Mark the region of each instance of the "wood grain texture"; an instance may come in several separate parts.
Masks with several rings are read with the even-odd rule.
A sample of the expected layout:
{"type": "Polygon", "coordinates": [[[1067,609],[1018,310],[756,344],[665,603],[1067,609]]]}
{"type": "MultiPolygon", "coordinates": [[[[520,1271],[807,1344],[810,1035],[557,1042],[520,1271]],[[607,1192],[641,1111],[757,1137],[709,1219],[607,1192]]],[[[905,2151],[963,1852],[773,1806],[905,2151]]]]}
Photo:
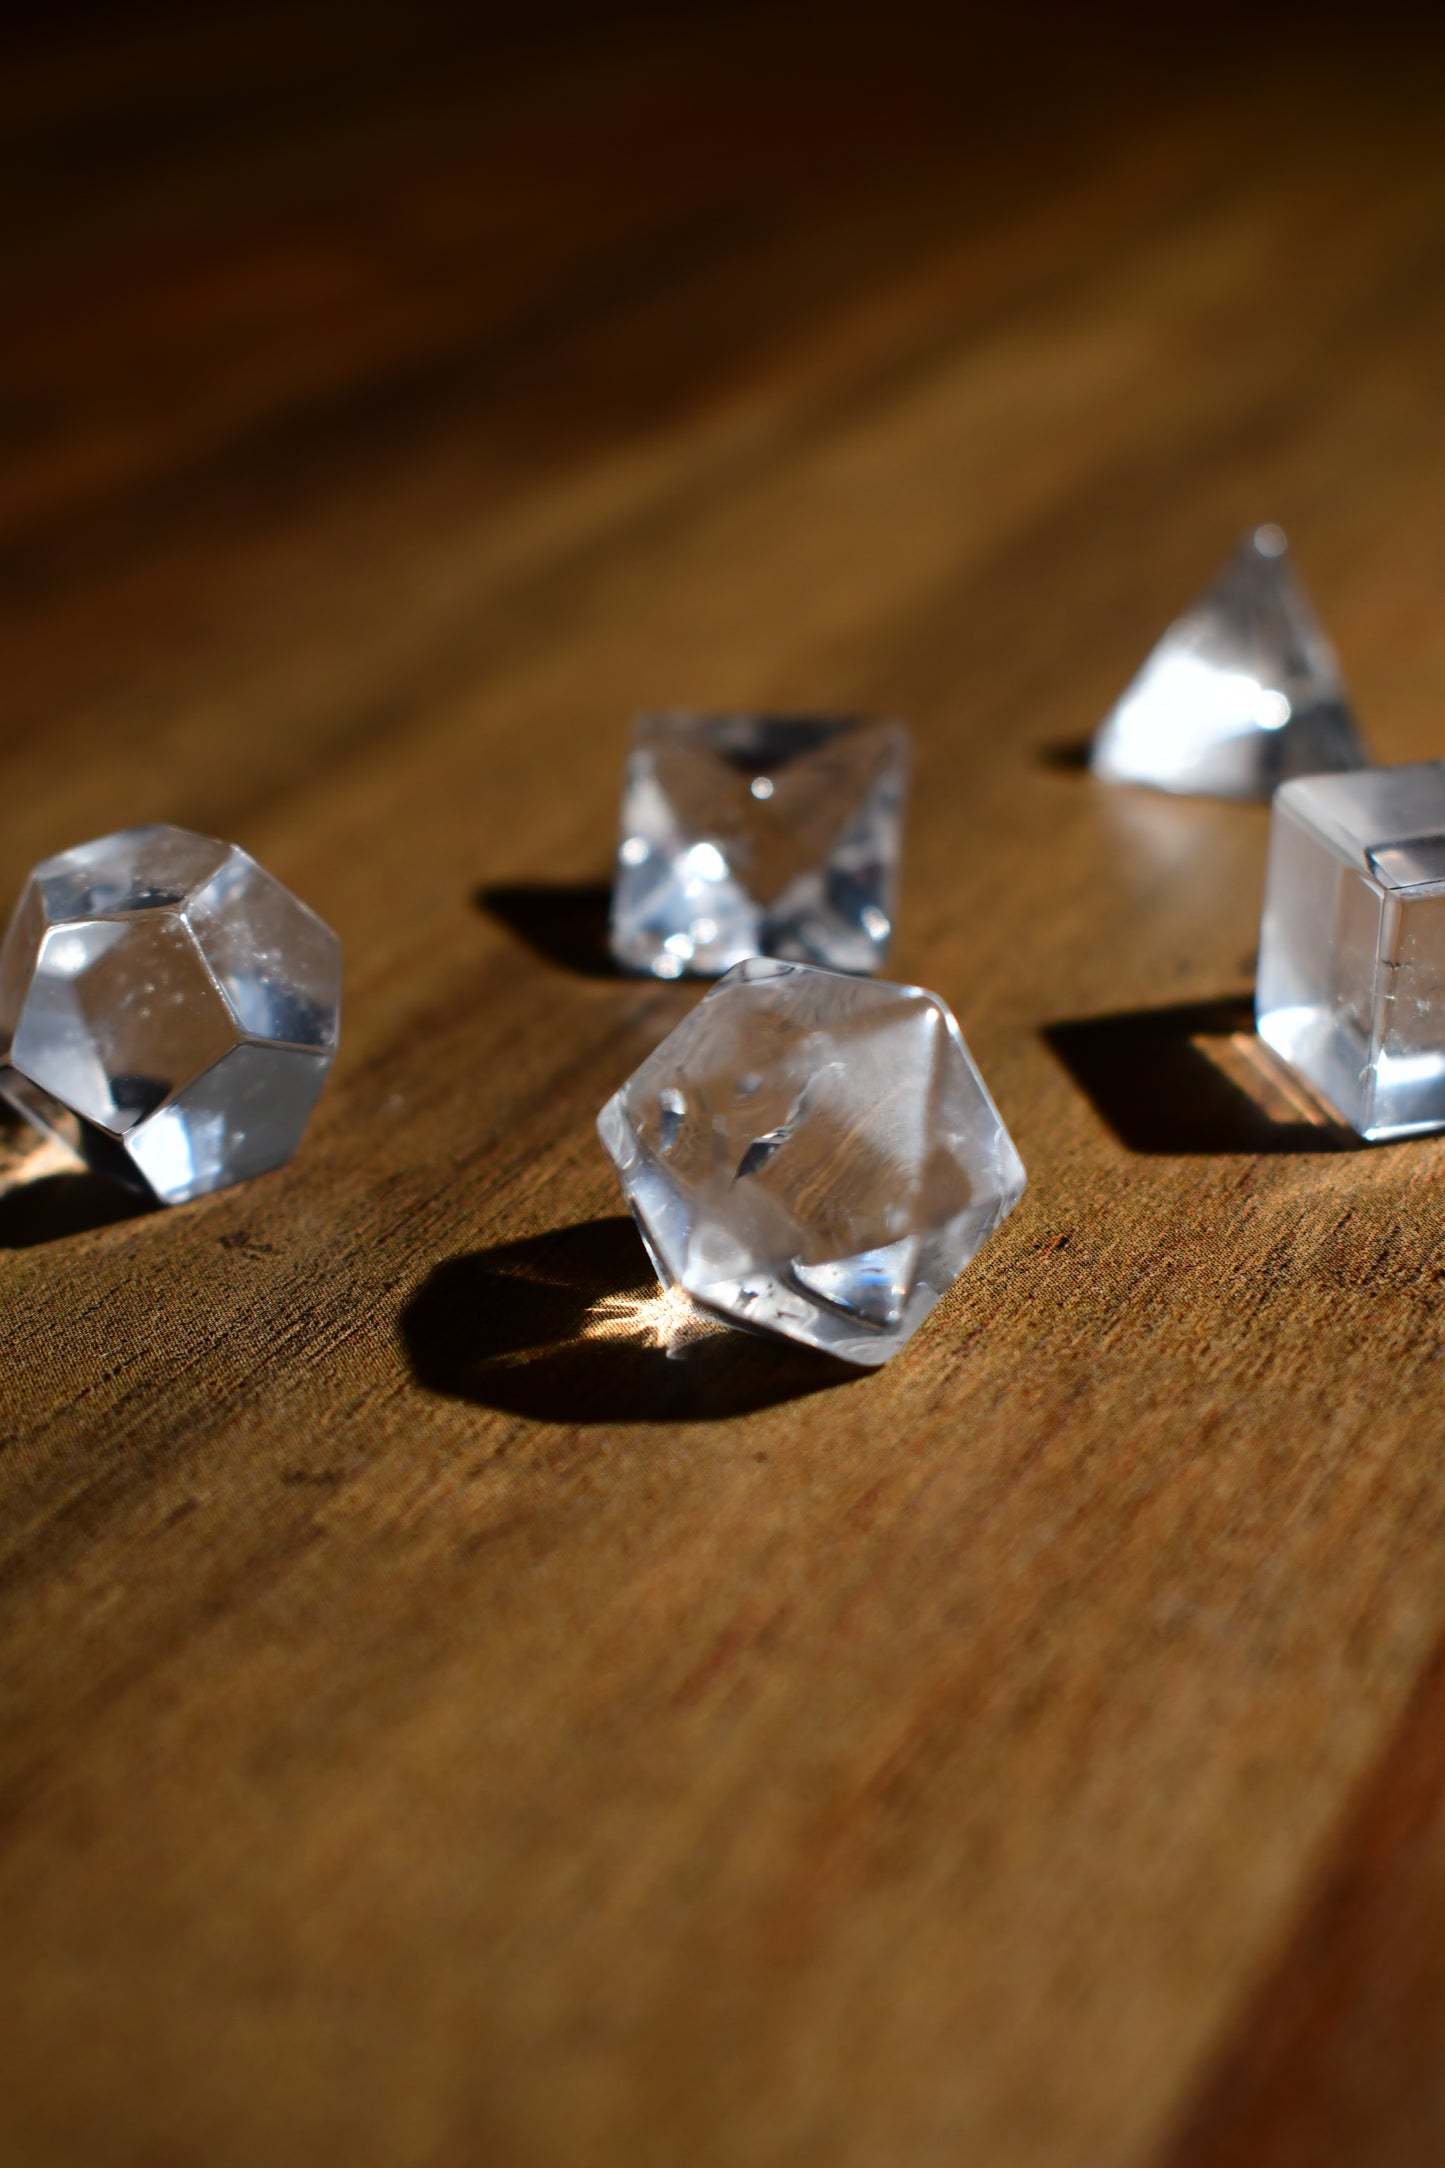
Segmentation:
{"type": "Polygon", "coordinates": [[[226,6],[34,17],[8,54],[0,132],[8,323],[0,395],[0,875],[10,891],[39,854],[133,819],[170,818],[243,841],[339,928],[349,961],[343,1055],[302,1153],[284,1173],[169,1215],[133,1216],[15,1136],[1,1168],[0,2158],[18,2168],[678,2168],[1405,2168],[1445,2149],[1444,1143],[1349,1151],[1256,1068],[1247,1027],[1264,815],[1093,786],[1071,755],[1153,638],[1247,524],[1285,523],[1383,759],[1445,754],[1445,46],[1428,21],[1221,14],[1200,26],[816,6],[543,10],[499,28],[472,12],[226,6]],[[632,710],[661,702],[886,709],[913,724],[919,755],[897,968],[952,1002],[1031,1170],[1027,1199],[899,1361],[853,1382],[731,1335],[670,1362],[647,1338],[647,1269],[592,1135],[596,1107],[697,994],[610,976],[598,941],[621,746],[632,710]]]}

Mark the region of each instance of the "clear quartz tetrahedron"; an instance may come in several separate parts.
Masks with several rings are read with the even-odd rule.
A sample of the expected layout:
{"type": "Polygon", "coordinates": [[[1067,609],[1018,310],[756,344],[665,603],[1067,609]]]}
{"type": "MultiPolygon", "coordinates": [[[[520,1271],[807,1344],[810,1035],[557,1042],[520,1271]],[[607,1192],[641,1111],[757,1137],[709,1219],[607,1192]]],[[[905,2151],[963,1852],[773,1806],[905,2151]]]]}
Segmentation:
{"type": "Polygon", "coordinates": [[[750,955],[767,954],[858,974],[875,972],[885,962],[892,934],[902,818],[908,773],[908,735],[896,724],[820,718],[665,714],[639,720],[626,768],[611,919],[611,950],[622,967],[666,978],[718,975],[750,955]]]}
{"type": "Polygon", "coordinates": [[[1350,709],[1334,653],[1290,565],[1285,536],[1268,525],[1247,536],[1194,605],[1169,627],[1094,738],[1089,758],[1093,772],[1109,780],[1150,785],[1171,792],[1266,800],[1282,780],[1307,774],[1362,768],[1368,759],[1350,709]]]}
{"type": "Polygon", "coordinates": [[[1256,1003],[1259,1034],[1348,1125],[1367,1138],[1386,1138],[1445,1127],[1445,761],[1296,780],[1283,787],[1274,799],[1259,953],[1256,1003]]]}
{"type": "Polygon", "coordinates": [[[866,981],[768,958],[736,966],[671,1033],[603,1109],[598,1128],[662,1279],[736,1324],[780,1333],[860,1365],[878,1365],[898,1350],[1022,1195],[1023,1166],[947,1006],[921,988],[866,981]]]}
{"type": "Polygon", "coordinates": [[[121,832],[59,854],[36,867],[15,909],[0,952],[0,1092],[12,1106],[74,1148],[89,1164],[175,1204],[278,1165],[293,1153],[334,1057],[339,1023],[340,953],[335,934],[242,850],[175,827],[156,825],[121,832]]]}

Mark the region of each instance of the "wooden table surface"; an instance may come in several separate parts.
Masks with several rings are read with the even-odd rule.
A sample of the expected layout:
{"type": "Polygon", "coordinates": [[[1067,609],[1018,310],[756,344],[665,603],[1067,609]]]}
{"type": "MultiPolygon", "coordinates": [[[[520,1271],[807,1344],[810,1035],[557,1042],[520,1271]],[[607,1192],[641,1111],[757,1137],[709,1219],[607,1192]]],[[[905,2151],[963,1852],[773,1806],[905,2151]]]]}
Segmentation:
{"type": "Polygon", "coordinates": [[[1350,1151],[1267,1080],[1247,1028],[1265,813],[1095,785],[1076,750],[1164,623],[1254,521],[1286,525],[1381,759],[1445,754],[1445,41],[1422,20],[1224,12],[1165,24],[812,5],[455,12],[225,5],[30,15],[9,37],[0,132],[6,316],[0,413],[0,876],[8,897],[37,856],[134,820],[167,818],[244,842],[340,930],[348,961],[342,1056],[301,1154],[286,1171],[172,1213],[137,1216],[16,1134],[1,1194],[0,2161],[16,2168],[1390,2168],[1445,2159],[1445,1142],[1350,1151]],[[892,1366],[845,1384],[784,1349],[727,1334],[669,1360],[649,1325],[648,1270],[591,1127],[598,1105],[698,994],[609,976],[599,942],[621,750],[632,711],[661,703],[894,712],[913,725],[919,759],[895,968],[951,1001],[1031,1171],[1024,1204],[892,1366]]]}

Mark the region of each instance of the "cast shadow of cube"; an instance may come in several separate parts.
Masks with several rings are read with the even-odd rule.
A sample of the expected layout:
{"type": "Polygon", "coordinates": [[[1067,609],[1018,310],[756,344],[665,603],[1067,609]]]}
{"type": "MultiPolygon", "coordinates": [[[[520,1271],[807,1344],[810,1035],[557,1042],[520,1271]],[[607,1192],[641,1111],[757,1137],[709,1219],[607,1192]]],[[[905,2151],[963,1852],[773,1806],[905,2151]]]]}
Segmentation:
{"type": "Polygon", "coordinates": [[[484,1407],[564,1424],[707,1421],[749,1413],[857,1381],[868,1373],[787,1341],[728,1329],[699,1318],[661,1291],[631,1218],[618,1215],[453,1257],[436,1268],[407,1302],[398,1325],[414,1379],[429,1391],[484,1407]]]}
{"type": "Polygon", "coordinates": [[[1161,1155],[1323,1153],[1365,1149],[1363,1141],[1336,1121],[1256,1036],[1251,1002],[1242,996],[1222,1000],[1060,1022],[1043,1030],[1046,1042],[1121,1142],[1135,1153],[1161,1155]]]}

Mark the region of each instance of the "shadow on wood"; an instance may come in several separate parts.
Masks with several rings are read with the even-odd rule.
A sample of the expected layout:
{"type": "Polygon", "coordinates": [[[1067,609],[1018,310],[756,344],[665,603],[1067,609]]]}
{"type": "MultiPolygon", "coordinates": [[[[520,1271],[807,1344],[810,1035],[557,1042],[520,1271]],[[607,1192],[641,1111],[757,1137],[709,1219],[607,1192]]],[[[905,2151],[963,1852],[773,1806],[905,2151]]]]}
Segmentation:
{"type": "Polygon", "coordinates": [[[1135,1152],[1167,1155],[1332,1152],[1363,1148],[1361,1140],[1338,1125],[1257,1038],[1249,999],[1234,998],[1057,1023],[1044,1029],[1044,1039],[1122,1143],[1135,1152]]]}
{"type": "Polygon", "coordinates": [[[1088,772],[1092,739],[1084,738],[1047,744],[1040,748],[1037,756],[1040,765],[1051,770],[1068,773],[1088,772]]]}
{"type": "Polygon", "coordinates": [[[755,1411],[860,1379],[858,1369],[786,1342],[698,1322],[679,1333],[676,1301],[662,1294],[631,1219],[614,1216],[452,1258],[435,1269],[408,1302],[399,1321],[401,1336],[417,1383],[434,1393],[542,1420],[571,1423],[714,1420],[755,1411]]]}
{"type": "Polygon", "coordinates": [[[621,977],[607,945],[610,886],[601,882],[565,884],[521,883],[487,885],[474,892],[474,905],[527,944],[540,957],[563,968],[590,977],[621,977]]]}
{"type": "Polygon", "coordinates": [[[22,1181],[0,1191],[0,1250],[30,1248],[82,1234],[115,1223],[148,1215],[157,1208],[145,1198],[100,1174],[78,1169],[22,1181]]]}

